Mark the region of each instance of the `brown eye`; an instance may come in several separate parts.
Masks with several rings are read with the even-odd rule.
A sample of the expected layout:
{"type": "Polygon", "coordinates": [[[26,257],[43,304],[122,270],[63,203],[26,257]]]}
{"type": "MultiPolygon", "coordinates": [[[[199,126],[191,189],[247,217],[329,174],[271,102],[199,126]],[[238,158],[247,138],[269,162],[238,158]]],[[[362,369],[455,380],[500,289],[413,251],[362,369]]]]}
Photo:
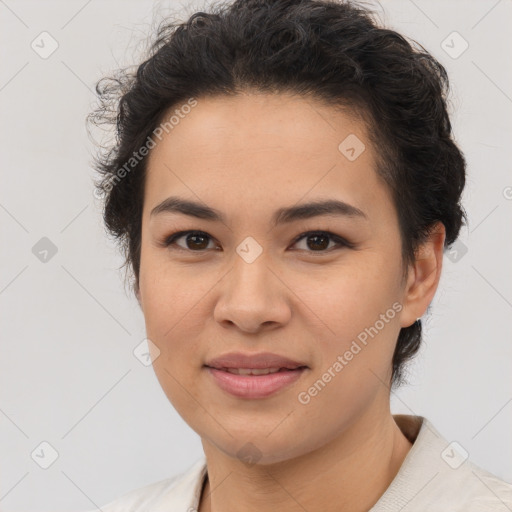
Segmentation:
{"type": "Polygon", "coordinates": [[[208,244],[212,239],[208,234],[200,231],[182,231],[172,235],[165,240],[164,246],[168,247],[175,244],[179,249],[188,250],[194,252],[201,252],[208,248],[208,244]],[[181,238],[185,239],[184,246],[176,242],[181,238]]]}
{"type": "Polygon", "coordinates": [[[300,248],[300,250],[304,250],[308,252],[328,252],[337,247],[343,246],[350,247],[349,243],[340,237],[330,232],[318,231],[320,232],[309,232],[301,234],[295,241],[294,246],[304,239],[306,240],[305,247],[300,248]],[[330,241],[334,242],[334,246],[329,247],[330,241]]]}
{"type": "Polygon", "coordinates": [[[320,235],[314,234],[316,235],[311,235],[307,237],[308,247],[313,250],[320,250],[325,249],[329,246],[330,240],[329,236],[321,234],[320,235]]]}
{"type": "Polygon", "coordinates": [[[191,234],[186,237],[186,243],[190,249],[203,249],[207,248],[208,244],[208,240],[207,239],[208,237],[202,234],[191,234]]]}

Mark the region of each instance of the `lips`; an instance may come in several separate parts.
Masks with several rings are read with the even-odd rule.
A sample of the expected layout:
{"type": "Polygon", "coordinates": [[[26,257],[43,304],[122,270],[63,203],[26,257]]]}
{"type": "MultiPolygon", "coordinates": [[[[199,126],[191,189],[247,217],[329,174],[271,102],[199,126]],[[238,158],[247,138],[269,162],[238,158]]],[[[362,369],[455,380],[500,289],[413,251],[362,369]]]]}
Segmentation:
{"type": "Polygon", "coordinates": [[[269,373],[273,373],[284,370],[294,370],[300,368],[308,368],[305,363],[293,360],[287,357],[272,353],[266,352],[252,354],[234,353],[228,353],[212,359],[207,362],[205,366],[216,369],[233,372],[244,375],[248,375],[247,370],[254,370],[254,375],[262,374],[258,370],[267,370],[264,374],[269,373]]]}
{"type": "Polygon", "coordinates": [[[266,375],[276,373],[280,371],[292,371],[288,369],[281,368],[275,367],[277,368],[260,368],[262,369],[256,368],[221,368],[221,370],[238,375],[266,375]]]}
{"type": "Polygon", "coordinates": [[[303,363],[280,355],[266,352],[255,354],[229,353],[210,360],[204,365],[209,374],[220,389],[238,398],[249,399],[261,399],[269,397],[297,382],[309,367],[303,363]]]}
{"type": "Polygon", "coordinates": [[[263,399],[272,396],[282,390],[291,386],[298,381],[307,370],[305,366],[292,370],[286,368],[271,374],[261,375],[246,375],[236,374],[226,370],[222,370],[210,367],[205,368],[215,384],[223,391],[239,399],[263,399]]]}

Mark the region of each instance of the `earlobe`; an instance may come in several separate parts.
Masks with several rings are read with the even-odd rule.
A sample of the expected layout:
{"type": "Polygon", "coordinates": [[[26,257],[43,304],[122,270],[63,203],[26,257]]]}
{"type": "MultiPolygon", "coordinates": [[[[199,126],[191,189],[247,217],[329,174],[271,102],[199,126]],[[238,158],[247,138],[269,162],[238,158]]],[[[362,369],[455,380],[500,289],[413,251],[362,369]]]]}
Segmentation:
{"type": "Polygon", "coordinates": [[[406,287],[404,291],[403,308],[401,316],[401,327],[408,327],[424,314],[433,299],[438,286],[442,268],[444,244],[446,234],[444,225],[438,221],[432,229],[429,236],[425,242],[418,248],[415,263],[409,269],[409,273],[406,287]]]}

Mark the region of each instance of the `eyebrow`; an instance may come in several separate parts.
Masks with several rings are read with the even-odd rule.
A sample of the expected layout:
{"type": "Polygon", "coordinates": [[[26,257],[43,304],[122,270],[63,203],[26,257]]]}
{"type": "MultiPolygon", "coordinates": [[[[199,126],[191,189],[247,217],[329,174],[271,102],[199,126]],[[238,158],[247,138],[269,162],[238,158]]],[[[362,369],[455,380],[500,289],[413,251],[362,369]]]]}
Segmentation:
{"type": "MultiPolygon", "coordinates": [[[[367,216],[363,211],[356,207],[340,200],[332,199],[327,200],[322,200],[281,208],[276,211],[271,219],[275,227],[279,224],[292,222],[298,220],[311,218],[323,215],[337,215],[363,219],[368,220],[367,216]]],[[[171,196],[166,199],[153,208],[150,214],[151,217],[164,213],[177,213],[201,219],[226,223],[225,217],[220,211],[197,202],[171,196]]]]}

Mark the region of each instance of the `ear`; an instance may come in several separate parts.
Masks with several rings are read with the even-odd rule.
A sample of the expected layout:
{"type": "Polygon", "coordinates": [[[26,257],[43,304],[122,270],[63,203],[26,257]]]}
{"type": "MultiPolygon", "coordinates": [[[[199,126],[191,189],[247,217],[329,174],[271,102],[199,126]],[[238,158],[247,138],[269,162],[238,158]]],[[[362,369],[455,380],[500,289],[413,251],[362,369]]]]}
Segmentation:
{"type": "Polygon", "coordinates": [[[437,222],[433,227],[427,240],[418,248],[414,265],[410,265],[408,273],[407,284],[405,288],[402,302],[403,308],[401,315],[401,327],[407,327],[411,325],[424,314],[431,302],[436,292],[441,274],[444,250],[444,243],[446,235],[445,227],[441,222],[437,222]]]}

